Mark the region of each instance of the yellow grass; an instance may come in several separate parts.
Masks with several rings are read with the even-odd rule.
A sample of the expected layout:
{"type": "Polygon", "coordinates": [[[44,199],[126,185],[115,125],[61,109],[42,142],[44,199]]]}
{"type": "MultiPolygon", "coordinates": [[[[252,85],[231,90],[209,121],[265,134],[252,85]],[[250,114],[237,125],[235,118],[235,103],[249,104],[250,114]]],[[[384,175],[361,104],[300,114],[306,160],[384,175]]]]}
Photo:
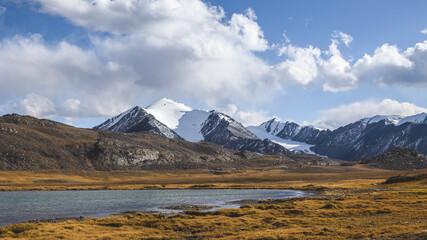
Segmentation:
{"type": "Polygon", "coordinates": [[[109,173],[95,172],[67,174],[56,172],[21,173],[9,172],[0,172],[0,182],[3,181],[3,188],[16,188],[29,189],[33,188],[60,189],[78,188],[85,189],[103,187],[129,189],[147,188],[192,187],[268,187],[319,190],[319,195],[309,197],[279,200],[265,200],[259,204],[245,205],[238,209],[225,209],[213,212],[205,212],[191,211],[184,214],[171,215],[138,213],[102,218],[88,218],[81,221],[74,220],[51,223],[23,223],[0,228],[0,238],[7,239],[427,239],[427,195],[426,180],[386,185],[381,184],[387,177],[397,175],[426,173],[427,171],[399,172],[364,169],[356,166],[346,169],[324,168],[325,173],[318,173],[316,168],[307,172],[295,172],[271,169],[267,171],[258,171],[254,170],[239,174],[213,175],[207,172],[199,173],[195,171],[183,172],[152,173],[146,172],[117,172],[109,173]],[[52,178],[78,182],[61,182],[53,183],[52,178]],[[20,179],[10,179],[18,175],[20,179]],[[13,182],[4,183],[6,179],[13,182]]]}
{"type": "Polygon", "coordinates": [[[113,171],[109,172],[93,171],[77,171],[73,172],[53,170],[30,172],[0,171],[0,191],[39,190],[75,190],[108,189],[135,189],[158,188],[187,188],[191,187],[220,188],[266,188],[299,188],[308,184],[332,187],[361,187],[360,182],[361,179],[365,181],[364,185],[368,182],[372,184],[378,183],[383,181],[389,177],[399,174],[406,174],[387,170],[375,170],[357,166],[341,167],[315,167],[292,170],[268,169],[257,169],[247,170],[241,173],[223,172],[223,175],[216,175],[207,170],[171,171],[166,172],[132,171],[113,171]]]}

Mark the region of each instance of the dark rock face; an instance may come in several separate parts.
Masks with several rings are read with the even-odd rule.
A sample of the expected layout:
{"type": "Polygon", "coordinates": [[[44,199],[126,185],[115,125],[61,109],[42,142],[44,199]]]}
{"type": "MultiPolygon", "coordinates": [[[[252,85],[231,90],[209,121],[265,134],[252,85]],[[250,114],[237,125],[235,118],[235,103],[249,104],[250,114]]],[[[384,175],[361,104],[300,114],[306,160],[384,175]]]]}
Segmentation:
{"type": "Polygon", "coordinates": [[[313,147],[314,152],[336,158],[352,161],[356,161],[363,158],[369,157],[383,153],[392,147],[396,146],[410,148],[414,149],[424,154],[427,154],[427,124],[407,123],[400,125],[386,124],[385,120],[379,122],[370,124],[364,127],[363,128],[363,123],[357,122],[335,130],[326,139],[326,141],[321,141],[313,147]]]}
{"type": "Polygon", "coordinates": [[[284,123],[283,127],[276,136],[281,138],[315,145],[310,149],[318,154],[348,161],[355,161],[380,154],[395,146],[415,149],[423,154],[427,154],[427,128],[426,120],[417,123],[407,122],[400,125],[395,125],[386,119],[372,123],[361,120],[336,129],[332,131],[328,130],[320,130],[309,126],[301,127],[294,123],[284,123]]]}
{"type": "Polygon", "coordinates": [[[227,148],[235,150],[246,150],[261,153],[278,153],[291,154],[292,152],[282,146],[267,139],[261,140],[235,120],[224,114],[212,110],[211,114],[203,124],[201,131],[206,141],[212,142],[227,148]]]}
{"type": "Polygon", "coordinates": [[[394,170],[400,171],[402,170],[406,170],[423,169],[427,168],[427,160],[426,156],[413,149],[398,147],[394,147],[384,153],[370,158],[366,158],[359,161],[359,163],[364,164],[368,164],[373,167],[378,168],[394,170]]]}
{"type": "Polygon", "coordinates": [[[284,139],[289,139],[293,138],[301,131],[301,127],[297,124],[292,122],[286,122],[281,130],[279,128],[278,130],[279,132],[275,135],[277,136],[284,139]]]}
{"type": "Polygon", "coordinates": [[[129,133],[130,132],[149,132],[157,134],[166,137],[174,139],[182,139],[179,135],[165,125],[159,121],[152,115],[146,112],[145,110],[138,106],[137,106],[117,116],[110,119],[99,125],[94,127],[93,129],[98,130],[104,130],[129,133]]]}

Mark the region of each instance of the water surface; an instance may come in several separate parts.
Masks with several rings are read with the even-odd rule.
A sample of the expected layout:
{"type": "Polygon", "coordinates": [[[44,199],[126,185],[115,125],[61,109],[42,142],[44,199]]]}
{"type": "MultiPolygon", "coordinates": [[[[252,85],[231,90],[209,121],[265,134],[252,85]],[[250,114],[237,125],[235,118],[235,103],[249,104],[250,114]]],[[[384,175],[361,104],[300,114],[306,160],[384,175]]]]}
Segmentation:
{"type": "Polygon", "coordinates": [[[217,206],[212,210],[223,208],[235,208],[240,206],[232,201],[254,199],[258,200],[271,198],[273,199],[303,196],[307,193],[301,191],[287,190],[262,189],[172,189],[170,190],[112,190],[80,191],[30,191],[0,192],[0,226],[5,226],[14,223],[24,222],[37,219],[51,219],[65,217],[102,217],[127,211],[148,211],[171,212],[173,211],[159,208],[174,205],[183,205],[187,204],[217,206]]]}

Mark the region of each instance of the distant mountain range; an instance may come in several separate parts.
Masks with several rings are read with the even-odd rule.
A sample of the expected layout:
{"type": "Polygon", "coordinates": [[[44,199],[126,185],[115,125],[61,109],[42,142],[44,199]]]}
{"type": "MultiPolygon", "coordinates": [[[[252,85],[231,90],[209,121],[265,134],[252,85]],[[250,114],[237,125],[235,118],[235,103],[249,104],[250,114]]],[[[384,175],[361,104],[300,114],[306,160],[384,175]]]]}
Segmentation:
{"type": "Polygon", "coordinates": [[[185,105],[166,98],[164,98],[159,101],[149,106],[145,110],[137,106],[122,113],[114,117],[99,125],[94,127],[95,130],[105,130],[121,132],[132,132],[147,131],[161,135],[169,138],[180,139],[184,139],[191,142],[208,141],[233,150],[246,150],[261,153],[278,153],[291,154],[292,152],[283,146],[268,139],[262,140],[252,133],[241,124],[225,114],[215,111],[193,110],[189,107],[185,105]]]}
{"type": "Polygon", "coordinates": [[[403,147],[415,149],[425,155],[427,154],[427,113],[423,113],[416,115],[407,117],[391,116],[378,116],[362,119],[334,130],[322,130],[308,126],[301,126],[292,122],[282,123],[275,118],[256,127],[249,127],[249,130],[267,133],[277,138],[303,142],[311,145],[310,150],[317,154],[339,159],[350,161],[356,161],[367,157],[371,157],[385,152],[392,147],[403,147]]]}
{"type": "Polygon", "coordinates": [[[95,129],[122,132],[133,132],[146,131],[158,134],[173,139],[182,139],[192,142],[207,141],[212,142],[233,150],[247,150],[262,153],[274,153],[278,152],[286,154],[305,153],[311,153],[349,161],[355,161],[383,153],[392,147],[405,147],[414,149],[425,155],[427,154],[427,114],[424,113],[408,117],[392,116],[377,116],[370,118],[365,118],[334,130],[324,130],[309,126],[302,126],[293,122],[282,122],[275,118],[263,123],[259,126],[253,126],[245,127],[237,121],[223,113],[216,111],[194,110],[187,106],[169,99],[164,98],[144,109],[137,106],[93,128],[95,129]]]}

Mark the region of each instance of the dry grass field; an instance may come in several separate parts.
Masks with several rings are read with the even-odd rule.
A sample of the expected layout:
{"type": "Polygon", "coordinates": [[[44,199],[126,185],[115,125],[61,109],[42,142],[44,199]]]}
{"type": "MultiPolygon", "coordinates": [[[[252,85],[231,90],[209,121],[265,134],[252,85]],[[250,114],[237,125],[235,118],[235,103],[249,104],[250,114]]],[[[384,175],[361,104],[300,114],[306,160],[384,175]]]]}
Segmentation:
{"type": "Polygon", "coordinates": [[[55,190],[78,189],[128,189],[167,188],[277,188],[302,189],[318,192],[316,196],[278,200],[269,200],[261,201],[257,204],[244,205],[239,209],[227,209],[211,212],[188,211],[184,213],[167,216],[160,214],[132,213],[104,218],[91,218],[76,220],[14,224],[0,229],[0,238],[5,239],[427,239],[427,179],[389,184],[383,184],[390,176],[427,174],[427,170],[399,172],[385,170],[369,169],[357,165],[344,167],[314,167],[290,170],[276,169],[254,169],[239,173],[225,172],[212,172],[204,170],[161,172],[127,171],[103,172],[83,172],[65,173],[58,171],[26,172],[0,172],[0,190],[55,190]]]}

